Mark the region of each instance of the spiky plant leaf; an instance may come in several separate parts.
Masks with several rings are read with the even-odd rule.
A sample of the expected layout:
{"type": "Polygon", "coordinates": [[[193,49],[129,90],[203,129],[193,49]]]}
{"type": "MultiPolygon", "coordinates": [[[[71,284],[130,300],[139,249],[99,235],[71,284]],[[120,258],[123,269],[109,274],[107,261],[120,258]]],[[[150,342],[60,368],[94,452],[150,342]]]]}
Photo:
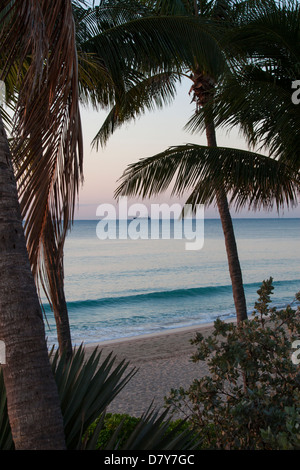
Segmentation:
{"type": "Polygon", "coordinates": [[[64,424],[67,448],[74,449],[81,445],[82,440],[88,428],[102,413],[113,399],[123,388],[136,372],[134,368],[127,373],[128,363],[124,360],[116,364],[116,358],[111,352],[102,362],[101,352],[96,348],[87,360],[83,346],[82,345],[75,350],[71,359],[67,359],[65,354],[59,355],[57,351],[54,354],[52,360],[52,366],[59,393],[64,424]]]}
{"type": "Polygon", "coordinates": [[[13,450],[14,448],[9,421],[8,417],[7,406],[7,400],[5,386],[3,376],[3,372],[0,367],[0,450],[13,450]]]}

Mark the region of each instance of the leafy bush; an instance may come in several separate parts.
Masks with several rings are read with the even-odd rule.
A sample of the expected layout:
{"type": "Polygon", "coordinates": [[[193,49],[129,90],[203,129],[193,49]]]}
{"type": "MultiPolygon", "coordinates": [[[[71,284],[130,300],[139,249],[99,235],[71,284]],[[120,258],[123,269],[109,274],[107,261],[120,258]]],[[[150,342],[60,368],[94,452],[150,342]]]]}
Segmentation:
{"type": "MultiPolygon", "coordinates": [[[[102,428],[99,434],[96,448],[105,448],[116,431],[122,422],[122,432],[120,438],[120,445],[123,445],[129,437],[140,420],[140,418],[133,417],[127,414],[117,414],[107,413],[104,418],[102,428]]],[[[92,435],[95,429],[101,418],[99,418],[90,426],[88,434],[92,435]]]]}
{"type": "MultiPolygon", "coordinates": [[[[290,411],[299,404],[300,394],[299,390],[300,380],[299,365],[294,364],[291,358],[293,342],[300,338],[300,308],[292,309],[290,305],[286,309],[278,311],[269,307],[270,297],[273,290],[272,278],[264,282],[258,292],[259,298],[255,306],[254,317],[239,324],[227,323],[217,320],[214,324],[214,332],[205,339],[199,332],[191,342],[197,346],[197,351],[192,358],[194,362],[207,361],[210,373],[206,376],[194,381],[188,389],[172,390],[166,401],[168,405],[173,405],[185,410],[194,427],[205,439],[206,448],[223,449],[271,449],[273,445],[285,436],[293,434],[296,428],[291,425],[290,411]]],[[[295,298],[300,299],[299,293],[295,298]]]]}
{"type": "MultiPolygon", "coordinates": [[[[115,414],[109,413],[104,416],[101,430],[98,435],[98,439],[96,447],[98,449],[106,449],[114,438],[114,444],[119,449],[127,449],[127,444],[138,428],[141,424],[143,418],[134,417],[127,414],[115,414]]],[[[170,443],[179,436],[189,436],[190,442],[198,442],[200,438],[195,434],[190,432],[190,426],[188,422],[179,419],[174,421],[167,421],[167,427],[164,422],[161,423],[165,430],[164,433],[166,438],[170,437],[169,443],[170,443]]],[[[101,416],[90,426],[88,435],[91,436],[95,430],[97,425],[101,419],[101,416]]],[[[155,439],[152,431],[148,433],[153,441],[155,439]]],[[[180,445],[179,440],[177,445],[180,445]]]]}
{"type": "Polygon", "coordinates": [[[108,417],[108,421],[112,420],[112,427],[108,430],[105,426],[105,413],[100,417],[95,424],[94,428],[87,433],[82,444],[82,449],[117,450],[193,450],[199,447],[200,441],[197,433],[191,431],[190,427],[185,420],[180,420],[172,422],[170,416],[168,418],[169,408],[160,413],[154,410],[150,407],[140,418],[133,418],[127,415],[118,415],[115,421],[113,415],[108,417]],[[127,420],[127,425],[124,426],[127,420]]]}
{"type": "Polygon", "coordinates": [[[299,406],[297,407],[295,406],[286,408],[286,421],[284,430],[276,434],[269,428],[266,430],[262,430],[262,437],[264,442],[268,443],[272,450],[300,450],[300,410],[299,406]]]}

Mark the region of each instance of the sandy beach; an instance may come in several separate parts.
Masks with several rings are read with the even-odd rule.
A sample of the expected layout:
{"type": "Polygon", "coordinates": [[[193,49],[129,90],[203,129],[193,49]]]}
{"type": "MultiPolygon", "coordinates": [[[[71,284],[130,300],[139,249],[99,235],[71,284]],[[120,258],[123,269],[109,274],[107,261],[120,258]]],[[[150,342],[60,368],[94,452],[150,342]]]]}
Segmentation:
{"type": "Polygon", "coordinates": [[[107,411],[115,413],[127,413],[138,417],[147,410],[152,401],[155,408],[159,409],[164,406],[164,397],[169,394],[171,388],[187,387],[194,379],[205,375],[208,371],[205,363],[195,363],[191,362],[191,356],[196,350],[196,346],[190,344],[190,340],[194,338],[197,331],[201,331],[204,336],[209,335],[212,330],[212,323],[198,327],[177,329],[164,333],[140,336],[135,338],[122,339],[85,346],[87,356],[97,345],[104,357],[112,351],[116,355],[118,360],[128,359],[130,366],[138,367],[138,371],[126,386],[113,401],[107,411]]]}

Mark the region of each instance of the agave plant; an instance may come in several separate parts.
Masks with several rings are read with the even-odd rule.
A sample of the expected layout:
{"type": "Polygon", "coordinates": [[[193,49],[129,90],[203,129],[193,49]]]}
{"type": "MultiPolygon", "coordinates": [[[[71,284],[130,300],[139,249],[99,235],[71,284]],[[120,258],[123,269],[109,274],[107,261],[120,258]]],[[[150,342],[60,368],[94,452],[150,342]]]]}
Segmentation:
{"type": "MultiPolygon", "coordinates": [[[[115,397],[125,386],[137,371],[134,367],[128,372],[129,363],[124,360],[116,364],[117,359],[112,352],[102,361],[102,352],[96,348],[88,359],[82,344],[69,359],[66,353],[59,355],[58,351],[51,350],[50,354],[52,369],[58,389],[62,411],[67,449],[74,450],[92,450],[97,448],[99,434],[103,428],[106,409],[115,397]],[[90,427],[97,419],[98,423],[92,432],[88,432],[90,427]]],[[[184,421],[180,422],[173,430],[169,431],[170,419],[167,415],[170,409],[165,410],[160,414],[150,406],[140,419],[125,443],[120,445],[120,435],[123,429],[123,421],[117,428],[104,450],[116,449],[121,450],[133,449],[154,450],[191,449],[198,443],[191,431],[184,429],[184,421]]],[[[6,402],[6,394],[2,372],[0,370],[0,450],[13,450],[14,446],[8,416],[6,402]]]]}
{"type": "Polygon", "coordinates": [[[126,373],[129,364],[124,359],[116,366],[116,357],[111,353],[100,363],[102,352],[95,349],[89,359],[86,359],[84,347],[80,346],[74,353],[71,359],[67,358],[66,354],[60,356],[57,350],[52,358],[52,368],[58,389],[63,417],[67,449],[77,449],[81,444],[82,438],[85,434],[88,428],[104,411],[114,398],[123,388],[136,372],[135,367],[126,373]]]}
{"type": "MultiPolygon", "coordinates": [[[[102,352],[95,349],[90,357],[86,359],[85,349],[81,346],[74,351],[72,358],[68,360],[66,352],[60,356],[58,351],[50,350],[50,356],[52,369],[58,390],[63,418],[67,449],[75,449],[81,445],[81,441],[89,426],[100,416],[115,397],[133,376],[136,372],[135,367],[126,372],[129,364],[124,360],[116,366],[116,357],[111,353],[102,361],[102,352]]],[[[6,393],[2,373],[0,371],[0,450],[14,448],[11,431],[8,418],[6,402],[6,393]]]]}

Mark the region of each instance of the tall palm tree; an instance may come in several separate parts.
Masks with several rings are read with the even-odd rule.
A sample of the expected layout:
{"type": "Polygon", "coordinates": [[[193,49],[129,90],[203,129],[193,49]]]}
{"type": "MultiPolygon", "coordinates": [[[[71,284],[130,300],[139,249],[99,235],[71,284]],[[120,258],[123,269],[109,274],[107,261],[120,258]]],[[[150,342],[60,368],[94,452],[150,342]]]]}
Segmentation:
{"type": "Polygon", "coordinates": [[[43,318],[30,267],[22,223],[14,174],[11,162],[11,156],[2,119],[0,117],[0,169],[1,193],[0,204],[1,222],[0,226],[1,246],[0,264],[1,268],[0,283],[1,288],[0,305],[0,336],[5,345],[6,356],[3,368],[8,399],[7,403],[9,416],[14,442],[17,449],[54,449],[64,448],[64,440],[61,414],[56,387],[51,373],[46,345],[43,318]]]}
{"type": "MultiPolygon", "coordinates": [[[[275,202],[278,208],[284,203],[293,205],[297,203],[296,193],[299,187],[298,179],[292,168],[276,166],[274,162],[258,154],[241,152],[238,160],[232,159],[239,167],[234,168],[227,157],[238,154],[236,149],[221,149],[217,147],[215,123],[222,124],[224,116],[231,118],[227,110],[226,92],[233,101],[241,96],[245,97],[246,93],[237,93],[241,83],[245,84],[247,77],[243,77],[243,81],[239,83],[241,77],[233,75],[234,66],[240,71],[249,60],[249,48],[244,52],[241,44],[236,45],[236,39],[242,27],[246,30],[242,36],[240,42],[244,41],[249,47],[248,36],[254,16],[258,22],[262,9],[265,13],[273,2],[268,0],[261,2],[251,0],[247,2],[175,2],[170,10],[170,2],[146,2],[153,4],[161,12],[171,14],[181,14],[208,15],[216,21],[215,28],[224,26],[219,37],[228,66],[216,72],[194,64],[191,68],[191,74],[193,99],[196,103],[196,111],[186,127],[196,132],[205,130],[208,147],[192,146],[173,148],[154,157],[130,166],[123,176],[121,184],[115,195],[125,194],[138,195],[154,194],[166,188],[171,181],[171,176],[178,169],[178,179],[174,186],[174,191],[177,195],[184,189],[192,191],[188,201],[208,203],[215,201],[219,210],[223,228],[238,322],[247,318],[246,305],[241,273],[233,228],[226,193],[231,192],[231,203],[236,202],[239,208],[247,203],[249,208],[258,207],[271,208],[275,202]],[[186,165],[186,156],[192,153],[193,157],[187,170],[180,162],[180,157],[186,165]],[[272,174],[282,177],[282,183],[277,186],[272,174]],[[206,167],[208,155],[215,165],[215,169],[210,165],[206,167]],[[255,184],[251,180],[254,176],[251,165],[255,163],[255,184]],[[218,158],[223,158],[223,166],[217,165],[218,158]],[[230,88],[235,78],[235,89],[230,88]],[[247,185],[245,178],[247,174],[250,179],[247,185]],[[193,172],[198,172],[198,181],[193,172]],[[214,170],[219,168],[219,176],[214,170]],[[170,158],[168,165],[165,158],[170,158]],[[202,172],[200,164],[204,165],[202,172]],[[194,189],[191,182],[195,183],[194,189]]],[[[150,100],[146,93],[153,92],[148,86],[149,78],[128,92],[127,99],[123,99],[123,107],[114,107],[103,126],[96,137],[95,142],[105,143],[108,137],[116,128],[132,116],[132,107],[139,110],[149,106],[150,100]],[[140,92],[144,85],[144,97],[140,92]]],[[[252,107],[253,113],[249,112],[249,117],[245,125],[248,137],[256,134],[249,133],[252,118],[255,123],[262,113],[254,114],[260,108],[257,100],[256,108],[252,107]]],[[[264,36],[261,32],[259,45],[256,47],[255,27],[252,31],[253,40],[252,45],[257,54],[257,47],[262,48],[261,57],[264,57],[264,36]]],[[[245,104],[254,96],[253,83],[244,90],[252,89],[245,104]]],[[[274,40],[273,55],[279,42],[274,40]]],[[[246,105],[242,110],[246,114],[246,105]]],[[[238,100],[236,107],[240,104],[238,100]]]]}
{"type": "Polygon", "coordinates": [[[27,252],[21,215],[26,213],[25,228],[30,226],[30,231],[27,235],[27,246],[36,258],[36,267],[40,261],[41,252],[36,248],[50,218],[56,243],[65,229],[63,219],[65,215],[69,221],[73,210],[73,203],[82,170],[82,145],[78,93],[77,62],[74,25],[70,1],[49,2],[45,1],[7,1],[1,2],[0,13],[1,28],[0,37],[2,70],[1,79],[5,80],[14,68],[20,71],[16,85],[18,92],[14,123],[12,152],[10,152],[2,119],[0,123],[1,143],[1,158],[0,173],[2,193],[0,214],[1,222],[0,227],[2,244],[1,257],[0,335],[6,346],[6,363],[3,367],[9,417],[16,449],[56,449],[65,448],[62,419],[57,390],[49,362],[43,318],[27,252]],[[19,205],[17,189],[21,200],[19,205]]]}
{"type": "MultiPolygon", "coordinates": [[[[65,28],[65,36],[58,37],[49,16],[47,25],[41,24],[41,36],[45,43],[40,45],[44,48],[49,36],[53,43],[49,45],[51,52],[51,59],[45,62],[45,66],[40,66],[41,59],[37,57],[40,75],[36,82],[39,87],[43,87],[45,93],[38,96],[39,89],[30,96],[28,92],[30,85],[27,70],[30,64],[30,44],[25,45],[23,57],[17,57],[18,49],[10,49],[8,42],[3,42],[3,47],[7,48],[6,55],[11,54],[11,62],[5,63],[5,54],[1,55],[8,92],[7,98],[12,105],[12,111],[15,117],[10,129],[12,137],[10,141],[14,167],[29,259],[39,295],[42,286],[54,311],[57,325],[60,349],[71,351],[71,341],[63,285],[63,245],[72,221],[75,203],[82,174],[82,142],[80,117],[78,105],[78,60],[76,46],[68,62],[65,52],[69,47],[75,46],[75,34],[71,6],[53,8],[52,12],[46,2],[37,3],[37,10],[43,12],[49,9],[49,14],[58,19],[57,26],[65,28]],[[66,34],[68,15],[71,22],[70,34],[66,34]],[[70,80],[64,82],[69,67],[70,80]],[[63,39],[67,40],[63,49],[63,39]]],[[[16,2],[11,2],[12,10],[2,18],[1,30],[9,20],[9,14],[14,14],[17,10],[16,2]]],[[[80,6],[81,2],[77,0],[74,4],[80,6]]],[[[41,41],[37,35],[37,41],[41,41]]]]}
{"type": "MultiPolygon", "coordinates": [[[[204,115],[204,123],[207,139],[207,145],[213,148],[217,147],[214,121],[211,112],[206,111],[206,103],[213,100],[216,84],[220,79],[227,68],[226,57],[221,48],[213,64],[205,59],[205,54],[209,57],[211,53],[208,45],[201,44],[196,60],[192,60],[188,65],[190,70],[190,77],[192,81],[191,91],[198,111],[201,107],[204,115]]],[[[221,38],[220,31],[225,32],[230,22],[230,1],[205,1],[200,3],[192,1],[185,2],[181,1],[171,4],[167,1],[148,1],[147,4],[151,4],[157,14],[185,17],[193,17],[198,21],[205,19],[212,29],[208,30],[217,43],[221,38]]],[[[232,221],[226,194],[223,187],[219,186],[215,194],[224,234],[226,250],[236,312],[238,322],[245,320],[247,316],[247,310],[242,275],[232,221]]],[[[137,94],[143,86],[146,86],[144,95],[151,90],[148,85],[149,77],[137,87],[131,90],[123,101],[123,108],[116,104],[95,139],[96,143],[100,142],[104,143],[116,127],[148,105],[147,98],[139,101],[137,94]]],[[[164,81],[159,77],[152,78],[151,84],[156,84],[156,89],[151,93],[154,97],[158,87],[164,90],[177,77],[167,72],[164,76],[164,81]]],[[[194,45],[185,41],[186,47],[193,49],[194,45]]],[[[169,92],[166,97],[170,98],[169,92]]]]}
{"type": "MultiPolygon", "coordinates": [[[[83,104],[88,103],[96,108],[110,105],[124,95],[125,90],[137,83],[143,71],[160,73],[160,79],[148,82],[151,87],[155,86],[159,93],[174,93],[169,80],[174,80],[180,65],[184,62],[189,63],[192,59],[194,52],[191,48],[187,51],[185,46],[177,36],[178,31],[199,49],[203,38],[203,28],[188,18],[183,22],[171,17],[157,18],[144,6],[134,1],[123,2],[102,0],[99,7],[87,8],[79,2],[73,2],[78,63],[79,96],[83,104]],[[163,70],[161,60],[164,68],[172,68],[172,77],[163,70]],[[160,91],[157,84],[163,84],[160,91]]],[[[17,177],[19,184],[22,213],[26,221],[25,231],[31,264],[37,284],[42,286],[52,308],[56,322],[59,350],[72,354],[72,345],[69,321],[64,289],[63,249],[67,233],[71,226],[73,215],[71,211],[77,190],[77,186],[69,193],[74,194],[73,200],[64,205],[63,193],[60,198],[61,204],[62,223],[53,223],[58,219],[52,217],[52,209],[45,211],[44,223],[36,231],[36,214],[32,212],[32,206],[28,202],[34,193],[35,210],[42,214],[46,198],[41,199],[41,193],[36,192],[39,188],[33,185],[36,178],[32,178],[33,173],[39,171],[38,167],[30,164],[27,168],[27,178],[24,178],[26,163],[31,159],[26,158],[17,177]]],[[[210,58],[211,63],[218,55],[218,50],[213,42],[207,37],[212,52],[210,58]]],[[[56,185],[49,186],[49,199],[57,195],[56,185]]],[[[39,145],[40,159],[47,158],[43,151],[42,145],[39,145]]]]}

